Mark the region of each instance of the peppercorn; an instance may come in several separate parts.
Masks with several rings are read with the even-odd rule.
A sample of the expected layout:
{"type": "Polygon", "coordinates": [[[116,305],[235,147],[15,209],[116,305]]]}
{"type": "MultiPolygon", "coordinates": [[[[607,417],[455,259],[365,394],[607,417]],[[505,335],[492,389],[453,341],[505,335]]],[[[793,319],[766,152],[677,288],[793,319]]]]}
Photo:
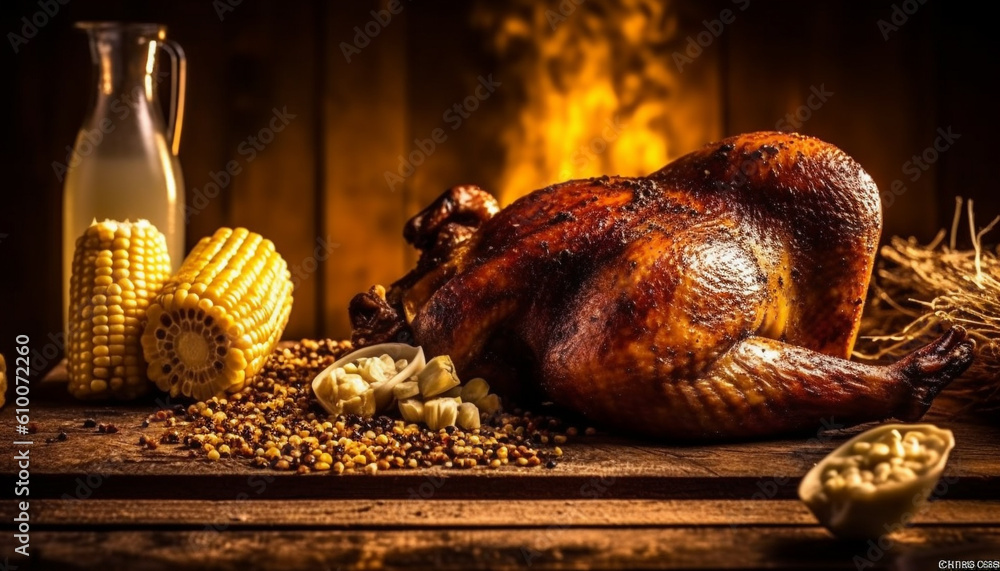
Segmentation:
{"type": "Polygon", "coordinates": [[[350,349],[350,343],[306,340],[293,347],[277,349],[260,374],[242,391],[224,399],[214,398],[175,410],[184,421],[159,438],[162,443],[183,443],[205,456],[214,451],[223,456],[248,459],[253,466],[306,473],[313,470],[340,473],[363,470],[368,473],[402,468],[411,469],[436,466],[467,469],[485,466],[496,469],[510,461],[520,466],[539,466],[551,456],[561,456],[561,450],[545,451],[534,447],[565,440],[560,419],[520,411],[494,414],[477,429],[467,430],[456,427],[434,431],[387,417],[366,418],[350,415],[328,418],[317,410],[309,385],[317,374],[350,349]]]}

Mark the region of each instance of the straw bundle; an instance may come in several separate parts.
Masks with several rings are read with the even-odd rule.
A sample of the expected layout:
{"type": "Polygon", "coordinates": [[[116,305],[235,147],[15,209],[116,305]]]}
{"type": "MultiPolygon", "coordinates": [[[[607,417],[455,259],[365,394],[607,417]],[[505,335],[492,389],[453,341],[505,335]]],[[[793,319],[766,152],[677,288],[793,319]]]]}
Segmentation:
{"type": "Polygon", "coordinates": [[[968,371],[941,394],[951,396],[963,409],[1000,410],[1000,263],[999,250],[983,248],[983,237],[1000,222],[1000,216],[978,232],[975,227],[972,200],[965,202],[972,250],[959,250],[956,246],[962,211],[962,199],[957,197],[955,214],[947,245],[945,229],[929,244],[920,246],[914,238],[893,237],[889,245],[883,246],[873,285],[874,294],[867,307],[855,353],[856,358],[874,360],[894,360],[931,341],[953,324],[964,325],[976,342],[976,359],[968,371]]]}

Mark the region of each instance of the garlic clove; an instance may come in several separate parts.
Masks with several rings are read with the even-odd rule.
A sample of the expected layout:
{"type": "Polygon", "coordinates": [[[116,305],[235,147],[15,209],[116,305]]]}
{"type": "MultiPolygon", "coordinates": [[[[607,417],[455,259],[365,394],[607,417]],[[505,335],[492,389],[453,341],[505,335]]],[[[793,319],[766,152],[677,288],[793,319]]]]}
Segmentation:
{"type": "Polygon", "coordinates": [[[458,413],[456,421],[457,425],[463,429],[470,430],[480,428],[480,414],[479,410],[474,404],[467,402],[462,402],[458,407],[458,413]]]}
{"type": "Polygon", "coordinates": [[[343,401],[358,397],[364,397],[346,408],[361,411],[349,413],[370,417],[375,415],[379,408],[385,409],[392,405],[393,395],[392,390],[395,385],[412,377],[419,370],[424,367],[425,361],[422,348],[400,343],[385,343],[363,348],[346,355],[328,367],[313,379],[311,386],[318,401],[329,414],[337,415],[346,413],[343,401]],[[396,373],[395,365],[401,362],[406,362],[406,367],[396,373]],[[373,384],[365,379],[366,375],[369,379],[386,378],[373,384]],[[386,372],[385,364],[389,364],[393,367],[386,372]],[[373,373],[376,368],[385,374],[373,373]],[[355,377],[363,383],[358,385],[355,377]]]}
{"type": "Polygon", "coordinates": [[[418,383],[413,381],[405,381],[396,385],[393,389],[393,394],[396,399],[400,401],[416,397],[420,394],[418,383]]]}
{"type": "Polygon", "coordinates": [[[419,423],[424,422],[424,404],[419,399],[411,398],[412,399],[400,400],[398,405],[401,416],[407,423],[419,423]]]}
{"type": "Polygon", "coordinates": [[[430,429],[437,430],[450,426],[454,426],[457,420],[458,412],[458,404],[455,399],[447,398],[437,398],[424,402],[424,420],[430,429]]]}
{"type": "Polygon", "coordinates": [[[501,409],[501,400],[499,396],[495,394],[489,394],[473,403],[477,406],[482,413],[488,415],[495,413],[501,409]]]}
{"type": "Polygon", "coordinates": [[[455,368],[450,356],[442,355],[432,359],[417,375],[421,394],[426,398],[433,397],[460,385],[460,381],[455,372],[455,368]]]}
{"type": "Polygon", "coordinates": [[[462,386],[456,386],[440,394],[436,395],[436,398],[451,398],[458,399],[459,403],[464,401],[461,398],[462,386]]]}
{"type": "Polygon", "coordinates": [[[490,386],[483,378],[474,378],[466,383],[462,388],[461,395],[463,402],[475,403],[488,395],[490,386]]]}
{"type": "Polygon", "coordinates": [[[355,374],[347,374],[342,380],[338,382],[338,396],[342,399],[349,399],[353,397],[358,396],[365,392],[369,388],[369,384],[359,375],[355,374]]]}

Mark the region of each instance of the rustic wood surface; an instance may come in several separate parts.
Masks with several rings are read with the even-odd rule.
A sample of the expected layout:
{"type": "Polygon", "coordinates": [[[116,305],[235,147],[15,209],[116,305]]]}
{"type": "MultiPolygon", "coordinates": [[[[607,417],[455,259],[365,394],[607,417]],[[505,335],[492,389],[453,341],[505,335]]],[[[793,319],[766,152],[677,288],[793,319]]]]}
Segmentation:
{"type": "MultiPolygon", "coordinates": [[[[80,526],[108,529],[124,526],[134,529],[188,528],[198,523],[248,529],[282,527],[318,529],[455,528],[512,528],[572,525],[593,528],[618,526],[809,526],[816,520],[799,500],[772,500],[763,511],[758,500],[604,500],[596,502],[585,499],[549,500],[513,500],[504,503],[504,510],[493,510],[498,503],[492,500],[352,499],[334,500],[316,499],[239,501],[171,500],[166,510],[164,501],[142,499],[74,501],[41,499],[33,503],[32,522],[47,529],[71,530],[80,526]]],[[[943,525],[1000,526],[1000,501],[958,500],[941,499],[932,503],[913,519],[918,528],[928,528],[943,525]]],[[[15,514],[13,502],[0,503],[0,520],[9,521],[15,514]]]]}
{"type": "MultiPolygon", "coordinates": [[[[716,568],[851,569],[864,568],[933,569],[940,559],[1000,560],[1000,461],[997,454],[1000,426],[953,419],[933,409],[928,419],[955,431],[957,443],[935,500],[918,514],[912,527],[874,543],[838,541],[820,527],[795,494],[802,475],[836,445],[865,427],[823,430],[838,423],[830,418],[813,433],[787,439],[702,446],[670,446],[601,434],[571,438],[557,467],[450,470],[440,468],[381,472],[376,475],[292,474],[256,469],[239,460],[210,462],[172,444],[150,451],[138,445],[139,435],[159,436],[163,425],[140,426],[162,403],[154,398],[127,405],[93,405],[69,400],[58,371],[33,390],[31,466],[31,559],[10,559],[20,569],[205,569],[504,568],[716,568]],[[85,418],[116,425],[119,431],[108,435],[82,425],[85,418]]],[[[12,460],[15,451],[11,438],[0,444],[0,486],[11,491],[17,478],[12,460]]],[[[11,495],[0,501],[0,523],[10,531],[19,507],[11,495]]],[[[13,426],[14,409],[9,406],[0,411],[0,426],[13,426]]],[[[3,556],[13,553],[12,533],[3,533],[3,556]]]]}
{"type": "Polygon", "coordinates": [[[237,570],[274,568],[305,571],[355,569],[482,569],[515,568],[548,569],[615,568],[742,569],[748,568],[819,569],[856,569],[855,557],[871,563],[870,568],[936,569],[941,558],[996,560],[1000,555],[986,543],[1000,540],[997,528],[961,527],[914,528],[894,537],[888,556],[864,544],[833,541],[822,529],[808,526],[759,527],[604,528],[590,529],[564,526],[550,528],[413,530],[409,529],[358,531],[300,530],[228,530],[217,532],[203,525],[191,530],[133,531],[37,531],[38,554],[50,569],[91,569],[96,561],[113,563],[102,569],[214,569],[237,570]]]}

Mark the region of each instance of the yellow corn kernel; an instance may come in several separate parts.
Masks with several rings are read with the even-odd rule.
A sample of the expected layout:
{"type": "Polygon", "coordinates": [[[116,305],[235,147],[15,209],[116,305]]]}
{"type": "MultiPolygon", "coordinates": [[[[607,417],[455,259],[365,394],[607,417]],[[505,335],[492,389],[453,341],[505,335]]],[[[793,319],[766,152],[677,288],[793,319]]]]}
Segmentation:
{"type": "Polygon", "coordinates": [[[95,221],[76,242],[70,286],[69,333],[67,352],[69,391],[79,399],[105,398],[132,399],[148,391],[150,385],[144,373],[146,365],[141,352],[141,335],[146,323],[148,307],[169,275],[170,263],[164,236],[149,221],[121,222],[106,220],[99,223],[95,221]]]}
{"type": "Polygon", "coordinates": [[[260,370],[278,342],[290,315],[293,288],[286,262],[276,251],[272,242],[243,228],[221,228],[213,236],[202,239],[185,259],[176,275],[169,279],[149,310],[149,320],[142,338],[143,353],[149,363],[148,375],[161,390],[201,399],[241,390],[260,370]]]}

